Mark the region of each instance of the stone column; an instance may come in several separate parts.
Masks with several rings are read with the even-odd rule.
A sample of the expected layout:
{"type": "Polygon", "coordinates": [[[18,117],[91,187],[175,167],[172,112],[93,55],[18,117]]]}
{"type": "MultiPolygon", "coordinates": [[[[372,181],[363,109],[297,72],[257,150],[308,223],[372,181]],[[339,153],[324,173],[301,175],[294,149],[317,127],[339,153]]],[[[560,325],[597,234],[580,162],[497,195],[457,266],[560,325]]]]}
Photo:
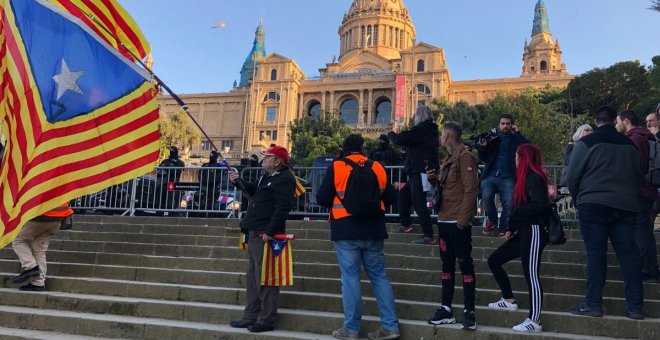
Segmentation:
{"type": "Polygon", "coordinates": [[[367,108],[368,106],[367,116],[367,120],[366,125],[372,125],[373,123],[373,89],[369,89],[368,92],[368,103],[367,108]]]}
{"type": "Polygon", "coordinates": [[[364,106],[364,90],[362,89],[360,89],[358,110],[358,114],[357,116],[358,120],[358,124],[360,124],[362,122],[364,122],[363,116],[364,106]]]}
{"type": "Polygon", "coordinates": [[[334,104],[335,106],[334,95],[334,91],[331,91],[330,94],[330,98],[329,109],[328,109],[333,115],[334,113],[334,108],[335,110],[334,104]]]}
{"type": "Polygon", "coordinates": [[[326,105],[325,98],[326,94],[325,91],[322,91],[321,94],[321,107],[323,111],[325,111],[327,110],[326,105]]]}
{"type": "Polygon", "coordinates": [[[298,107],[297,118],[301,118],[305,109],[303,106],[304,106],[304,92],[300,92],[298,98],[298,107]]]}

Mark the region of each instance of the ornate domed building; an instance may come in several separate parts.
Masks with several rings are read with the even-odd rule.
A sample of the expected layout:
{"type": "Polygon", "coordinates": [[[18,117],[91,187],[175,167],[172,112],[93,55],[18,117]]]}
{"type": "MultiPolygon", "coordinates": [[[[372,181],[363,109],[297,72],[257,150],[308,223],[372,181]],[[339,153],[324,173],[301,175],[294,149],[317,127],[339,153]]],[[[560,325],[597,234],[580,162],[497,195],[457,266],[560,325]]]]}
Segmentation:
{"type": "MultiPolygon", "coordinates": [[[[547,86],[564,87],[572,79],[561,60],[561,51],[558,41],[553,42],[545,4],[542,0],[536,3],[531,41],[524,44],[522,77],[460,81],[452,81],[443,49],[416,40],[416,30],[407,8],[402,0],[353,0],[339,27],[339,57],[319,69],[320,76],[312,78],[305,75],[294,60],[276,53],[266,54],[266,33],[261,22],[256,30],[254,43],[240,71],[241,79],[229,93],[191,94],[183,96],[191,111],[215,142],[226,154],[237,158],[264,148],[273,143],[289,145],[290,124],[296,119],[308,115],[318,115],[324,111],[337,115],[357,131],[372,136],[386,131],[393,120],[408,121],[417,105],[427,104],[434,98],[444,98],[451,102],[465,101],[471,104],[483,103],[500,92],[519,92],[530,86],[540,88],[547,86]]],[[[162,111],[170,114],[179,109],[171,97],[163,96],[160,101],[162,111]]],[[[193,152],[204,156],[211,147],[206,141],[193,152]]]]}

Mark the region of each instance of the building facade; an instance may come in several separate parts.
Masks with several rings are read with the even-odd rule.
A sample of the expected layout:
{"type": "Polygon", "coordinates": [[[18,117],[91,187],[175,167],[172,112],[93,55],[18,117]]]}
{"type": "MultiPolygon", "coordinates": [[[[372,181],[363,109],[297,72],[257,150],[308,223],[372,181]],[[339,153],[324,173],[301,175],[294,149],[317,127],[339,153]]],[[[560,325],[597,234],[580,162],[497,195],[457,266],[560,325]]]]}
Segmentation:
{"type": "MultiPolygon", "coordinates": [[[[385,132],[394,120],[408,121],[417,105],[427,104],[434,98],[444,98],[450,102],[464,101],[473,104],[483,103],[502,92],[520,92],[529,87],[542,88],[548,86],[565,87],[573,77],[566,72],[566,65],[562,63],[559,42],[552,40],[545,3],[541,0],[536,3],[531,41],[524,44],[522,75],[516,78],[452,81],[443,49],[415,39],[416,31],[403,0],[353,0],[339,27],[339,58],[319,69],[319,77],[307,77],[294,60],[276,53],[266,54],[264,29],[261,22],[256,31],[253,46],[240,71],[241,79],[228,93],[190,94],[181,96],[188,105],[191,113],[200,123],[220,150],[229,158],[240,158],[268,147],[272,143],[289,146],[290,126],[294,120],[309,115],[319,115],[323,112],[329,112],[341,118],[356,131],[372,136],[385,132]]],[[[162,114],[172,114],[179,109],[172,97],[160,96],[159,101],[162,114]]],[[[194,146],[190,152],[204,156],[208,154],[210,143],[203,141],[201,146],[194,146]]]]}

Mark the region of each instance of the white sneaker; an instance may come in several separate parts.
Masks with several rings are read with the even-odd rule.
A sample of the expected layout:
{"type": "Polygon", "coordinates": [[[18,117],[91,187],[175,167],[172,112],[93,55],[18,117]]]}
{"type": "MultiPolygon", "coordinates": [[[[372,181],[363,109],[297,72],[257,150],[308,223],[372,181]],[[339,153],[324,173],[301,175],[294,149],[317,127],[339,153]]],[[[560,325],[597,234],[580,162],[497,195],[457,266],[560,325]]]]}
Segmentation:
{"type": "Polygon", "coordinates": [[[493,303],[489,303],[488,306],[489,308],[499,310],[516,311],[518,310],[518,306],[516,302],[511,303],[507,302],[504,298],[502,298],[498,301],[493,303]]]}
{"type": "Polygon", "coordinates": [[[515,331],[522,332],[537,333],[541,333],[542,331],[542,326],[532,321],[531,319],[527,318],[520,324],[513,327],[511,328],[515,331]]]}

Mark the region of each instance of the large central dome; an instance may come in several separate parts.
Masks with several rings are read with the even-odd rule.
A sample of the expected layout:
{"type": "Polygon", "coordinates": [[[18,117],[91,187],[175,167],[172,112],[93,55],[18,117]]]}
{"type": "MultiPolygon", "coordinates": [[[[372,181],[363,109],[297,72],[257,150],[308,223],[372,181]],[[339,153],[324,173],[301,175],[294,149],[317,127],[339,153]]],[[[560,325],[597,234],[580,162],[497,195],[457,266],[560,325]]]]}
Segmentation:
{"type": "Polygon", "coordinates": [[[349,16],[364,9],[384,9],[390,11],[395,11],[401,13],[407,10],[402,0],[354,0],[348,12],[349,16]]]}
{"type": "Polygon", "coordinates": [[[338,32],[340,36],[340,60],[346,56],[361,50],[368,50],[390,60],[400,59],[400,51],[411,47],[415,36],[415,29],[410,18],[409,13],[402,0],[354,0],[344,17],[338,32]]]}

